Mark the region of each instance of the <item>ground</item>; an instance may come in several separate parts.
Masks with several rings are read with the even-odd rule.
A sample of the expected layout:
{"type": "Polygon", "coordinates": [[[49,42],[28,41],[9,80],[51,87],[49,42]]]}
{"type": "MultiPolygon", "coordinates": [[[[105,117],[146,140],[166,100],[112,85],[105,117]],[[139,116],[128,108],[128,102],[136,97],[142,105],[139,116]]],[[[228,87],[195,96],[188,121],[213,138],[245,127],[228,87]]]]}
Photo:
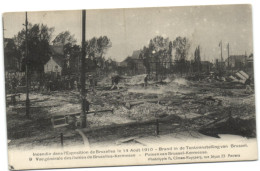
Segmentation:
{"type": "MultiPolygon", "coordinates": [[[[91,146],[96,146],[103,142],[111,142],[116,143],[120,139],[132,137],[141,137],[163,135],[180,132],[188,132],[192,136],[192,132],[196,132],[211,137],[219,137],[219,134],[230,134],[243,136],[248,138],[255,137],[255,98],[253,92],[246,92],[244,84],[211,80],[190,81],[183,78],[168,78],[160,82],[149,81],[149,86],[143,87],[143,75],[139,75],[122,80],[119,85],[120,90],[110,90],[111,82],[108,78],[101,80],[95,90],[87,93],[87,99],[91,102],[90,111],[95,111],[111,109],[114,112],[106,112],[87,115],[87,128],[82,130],[87,137],[91,146]]],[[[69,127],[53,128],[51,122],[51,116],[75,112],[80,112],[80,97],[78,91],[74,90],[72,91],[31,92],[30,97],[31,105],[30,118],[26,118],[24,105],[25,103],[25,94],[22,94],[16,105],[9,104],[7,100],[7,120],[9,148],[29,148],[43,146],[50,146],[57,147],[61,146],[61,142],[60,137],[62,132],[64,137],[64,146],[76,146],[83,145],[83,141],[81,136],[75,129],[75,118],[69,117],[69,127]]]]}

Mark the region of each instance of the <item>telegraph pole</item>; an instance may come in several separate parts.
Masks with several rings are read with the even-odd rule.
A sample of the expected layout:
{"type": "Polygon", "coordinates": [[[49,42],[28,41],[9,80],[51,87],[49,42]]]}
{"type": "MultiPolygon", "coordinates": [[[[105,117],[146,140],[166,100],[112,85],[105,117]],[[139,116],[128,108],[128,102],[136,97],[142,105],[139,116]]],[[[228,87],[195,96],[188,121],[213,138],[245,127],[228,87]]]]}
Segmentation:
{"type": "Polygon", "coordinates": [[[86,102],[85,81],[85,63],[86,53],[85,44],[86,46],[85,40],[85,36],[86,26],[85,22],[86,18],[86,10],[82,10],[82,48],[81,65],[81,79],[80,77],[81,83],[81,91],[82,109],[80,117],[81,123],[81,128],[86,128],[86,102]]]}
{"type": "MultiPolygon", "coordinates": [[[[222,73],[224,71],[222,71],[224,67],[223,64],[223,60],[222,47],[222,41],[221,39],[220,46],[221,53],[220,66],[220,72],[222,73]]],[[[221,74],[221,75],[222,75],[223,74],[221,74]]]]}
{"type": "Polygon", "coordinates": [[[2,18],[3,31],[3,39],[4,37],[4,33],[6,29],[5,30],[4,23],[4,18],[2,18]]]}
{"type": "Polygon", "coordinates": [[[223,62],[222,47],[222,39],[220,43],[221,53],[221,62],[223,62]]]}
{"type": "Polygon", "coordinates": [[[27,11],[25,14],[25,26],[26,30],[25,39],[26,43],[25,41],[26,45],[26,55],[25,59],[26,65],[26,114],[27,118],[30,118],[30,107],[29,92],[29,82],[28,71],[29,73],[28,68],[28,30],[27,26],[28,28],[28,24],[27,11]]]}
{"type": "Polygon", "coordinates": [[[228,69],[230,65],[229,62],[230,58],[229,60],[229,42],[227,46],[228,54],[228,69]]]}

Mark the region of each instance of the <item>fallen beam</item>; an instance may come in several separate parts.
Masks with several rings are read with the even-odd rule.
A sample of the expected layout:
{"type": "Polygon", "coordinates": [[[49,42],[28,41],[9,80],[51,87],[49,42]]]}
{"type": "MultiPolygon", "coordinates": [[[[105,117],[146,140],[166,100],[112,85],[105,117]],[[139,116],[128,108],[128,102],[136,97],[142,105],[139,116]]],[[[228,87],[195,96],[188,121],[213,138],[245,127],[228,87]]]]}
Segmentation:
{"type": "Polygon", "coordinates": [[[249,77],[249,75],[243,71],[242,70],[238,72],[245,77],[247,80],[249,77]]]}
{"type": "Polygon", "coordinates": [[[246,80],[247,78],[243,76],[243,75],[238,72],[235,74],[242,80],[246,80]]]}
{"type": "Polygon", "coordinates": [[[7,94],[6,97],[7,98],[18,96],[19,98],[22,93],[18,93],[16,94],[7,94]]]}
{"type": "Polygon", "coordinates": [[[116,143],[116,145],[121,145],[122,143],[126,143],[132,141],[136,141],[134,140],[141,137],[139,136],[135,136],[133,137],[123,138],[118,140],[114,143],[116,143]]]}
{"type": "MultiPolygon", "coordinates": [[[[57,107],[61,105],[50,105],[48,106],[30,106],[30,108],[37,108],[35,109],[40,108],[44,108],[53,107],[57,107]]],[[[26,107],[25,106],[21,106],[19,107],[15,107],[12,109],[26,109],[26,107]]]]}
{"type": "MultiPolygon", "coordinates": [[[[67,114],[59,113],[53,114],[52,117],[67,116],[74,116],[79,115],[82,113],[80,112],[74,112],[72,113],[65,113],[67,114]]],[[[113,113],[115,111],[112,109],[107,109],[107,110],[93,111],[89,111],[85,114],[89,115],[87,114],[93,114],[94,112],[94,115],[97,113],[109,112],[113,113]]]]}
{"type": "Polygon", "coordinates": [[[125,105],[126,108],[130,109],[132,107],[136,105],[143,104],[146,102],[149,103],[159,103],[160,101],[160,99],[150,99],[152,100],[146,99],[142,99],[144,100],[134,101],[126,102],[125,105]]]}

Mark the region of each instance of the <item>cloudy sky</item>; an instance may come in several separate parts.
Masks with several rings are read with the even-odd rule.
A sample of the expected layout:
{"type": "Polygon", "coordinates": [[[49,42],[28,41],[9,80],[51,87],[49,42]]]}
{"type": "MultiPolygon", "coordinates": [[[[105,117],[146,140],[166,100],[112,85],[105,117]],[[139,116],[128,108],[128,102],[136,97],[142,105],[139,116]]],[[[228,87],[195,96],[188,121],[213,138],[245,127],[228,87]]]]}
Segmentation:
{"type": "MultiPolygon", "coordinates": [[[[190,40],[191,44],[189,59],[193,54],[196,46],[200,45],[201,49],[201,55],[203,60],[209,60],[220,59],[220,52],[219,43],[222,39],[223,47],[223,57],[227,58],[227,43],[230,43],[230,54],[248,54],[253,52],[252,36],[252,21],[251,6],[247,5],[227,5],[223,6],[205,6],[183,7],[147,8],[125,9],[86,10],[86,39],[90,39],[95,36],[107,35],[112,41],[112,46],[107,53],[105,57],[111,57],[119,61],[121,61],[135,50],[141,49],[145,45],[147,46],[150,39],[158,35],[169,37],[170,40],[174,40],[178,36],[185,36],[190,40]]],[[[55,27],[53,38],[61,32],[68,30],[72,32],[80,45],[81,39],[81,11],[49,11],[47,12],[28,12],[28,19],[30,23],[42,23],[46,24],[50,27],[55,27]]],[[[5,29],[4,36],[9,38],[14,36],[20,30],[24,27],[25,13],[6,13],[4,16],[4,25],[5,29]]]]}

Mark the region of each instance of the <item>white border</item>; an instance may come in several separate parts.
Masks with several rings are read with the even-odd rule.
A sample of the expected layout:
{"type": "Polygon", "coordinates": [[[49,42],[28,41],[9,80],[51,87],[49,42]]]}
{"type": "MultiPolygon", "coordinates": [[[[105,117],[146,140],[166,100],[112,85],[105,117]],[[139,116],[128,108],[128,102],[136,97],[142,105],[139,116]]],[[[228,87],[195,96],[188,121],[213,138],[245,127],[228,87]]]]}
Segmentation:
{"type": "MultiPolygon", "coordinates": [[[[40,1],[34,0],[1,0],[0,5],[0,12],[27,11],[63,10],[72,10],[85,8],[88,9],[117,8],[147,7],[170,6],[204,5],[227,4],[253,4],[253,14],[254,46],[255,68],[256,101],[256,106],[260,106],[259,96],[260,80],[258,75],[260,74],[260,66],[259,68],[260,61],[258,58],[260,51],[258,47],[260,43],[260,29],[259,25],[260,1],[258,0],[195,0],[131,0],[76,0],[70,1],[64,0],[60,1],[56,0],[44,0],[40,1]]],[[[135,169],[137,171],[145,169],[150,170],[180,170],[184,171],[189,170],[196,171],[209,170],[213,171],[228,170],[242,171],[247,170],[258,170],[260,165],[259,160],[254,162],[237,162],[215,163],[184,164],[174,165],[141,166],[117,167],[91,168],[97,170],[103,170],[118,171],[122,169],[126,171],[135,169]]],[[[1,55],[0,64],[0,128],[0,170],[4,171],[8,170],[7,151],[7,142],[5,109],[4,82],[3,48],[2,37],[2,21],[1,19],[0,29],[0,57],[1,55]]],[[[79,169],[57,169],[60,171],[67,171],[86,170],[84,167],[79,169]]],[[[257,128],[259,132],[259,117],[257,117],[258,126],[257,128]]],[[[257,114],[259,114],[259,108],[257,108],[257,114]]]]}

